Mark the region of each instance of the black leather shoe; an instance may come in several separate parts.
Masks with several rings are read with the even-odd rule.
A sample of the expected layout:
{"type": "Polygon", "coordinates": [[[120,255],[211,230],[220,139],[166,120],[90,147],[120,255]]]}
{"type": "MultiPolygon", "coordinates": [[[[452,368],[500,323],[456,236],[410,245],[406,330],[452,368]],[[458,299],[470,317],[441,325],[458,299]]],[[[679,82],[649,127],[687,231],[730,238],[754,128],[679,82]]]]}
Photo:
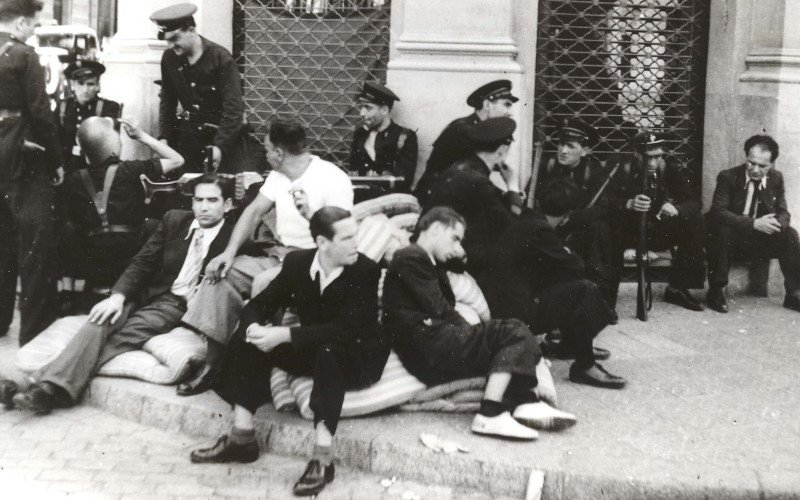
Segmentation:
{"type": "Polygon", "coordinates": [[[39,415],[46,415],[51,413],[57,402],[55,396],[43,388],[41,384],[34,384],[26,391],[15,395],[12,399],[13,403],[16,407],[33,413],[39,415]]]}
{"type": "Polygon", "coordinates": [[[668,287],[665,292],[664,299],[668,303],[674,304],[693,311],[703,311],[704,309],[703,305],[699,302],[685,289],[674,289],[668,287]]]}
{"type": "Polygon", "coordinates": [[[728,305],[722,289],[718,288],[710,288],[707,294],[706,302],[709,308],[715,311],[722,313],[728,313],[729,311],[728,305]]]}
{"type": "Polygon", "coordinates": [[[186,382],[179,384],[176,391],[177,395],[182,396],[187,396],[199,394],[208,391],[216,384],[219,374],[219,369],[206,363],[204,363],[192,379],[186,382]]]}
{"type": "Polygon", "coordinates": [[[319,460],[314,459],[309,462],[305,471],[301,477],[293,487],[293,493],[297,496],[310,496],[315,495],[322,491],[326,485],[334,480],[335,469],[333,463],[327,466],[322,466],[319,460]]]}
{"type": "Polygon", "coordinates": [[[226,463],[230,462],[247,463],[251,463],[257,461],[259,454],[258,444],[254,441],[243,444],[237,444],[230,441],[228,436],[224,434],[216,443],[213,447],[195,450],[191,452],[190,457],[192,463],[226,463]]]}
{"type": "Polygon", "coordinates": [[[572,382],[596,387],[612,389],[621,389],[628,383],[624,378],[609,373],[600,365],[596,363],[587,369],[576,369],[574,364],[570,369],[569,378],[572,382]]]}
{"type": "Polygon", "coordinates": [[[783,307],[796,311],[800,312],[800,297],[797,296],[787,295],[784,300],[783,307]]]}
{"type": "Polygon", "coordinates": [[[18,387],[16,383],[10,380],[0,380],[0,404],[4,405],[5,408],[9,410],[14,408],[13,397],[18,393],[18,387]]]}

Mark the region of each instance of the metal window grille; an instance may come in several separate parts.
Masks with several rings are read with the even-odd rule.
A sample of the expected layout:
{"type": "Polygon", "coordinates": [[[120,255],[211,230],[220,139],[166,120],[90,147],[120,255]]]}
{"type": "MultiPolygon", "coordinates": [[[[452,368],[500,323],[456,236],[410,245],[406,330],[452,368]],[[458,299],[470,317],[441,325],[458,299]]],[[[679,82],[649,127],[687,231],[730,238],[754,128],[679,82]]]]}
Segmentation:
{"type": "Polygon", "coordinates": [[[673,153],[699,175],[702,158],[703,119],[710,2],[704,0],[541,0],[537,47],[536,105],[534,114],[536,140],[544,142],[546,150],[554,148],[555,133],[562,118],[576,116],[597,127],[602,141],[594,150],[603,161],[613,152],[625,151],[628,138],[642,129],[668,131],[673,138],[670,145],[673,153]]]}
{"type": "Polygon", "coordinates": [[[234,6],[234,54],[243,74],[245,108],[251,123],[258,133],[265,133],[269,122],[276,116],[298,119],[307,128],[310,151],[343,167],[347,162],[352,134],[359,121],[359,115],[354,103],[362,82],[366,80],[385,82],[389,51],[390,0],[236,0],[234,6]]]}

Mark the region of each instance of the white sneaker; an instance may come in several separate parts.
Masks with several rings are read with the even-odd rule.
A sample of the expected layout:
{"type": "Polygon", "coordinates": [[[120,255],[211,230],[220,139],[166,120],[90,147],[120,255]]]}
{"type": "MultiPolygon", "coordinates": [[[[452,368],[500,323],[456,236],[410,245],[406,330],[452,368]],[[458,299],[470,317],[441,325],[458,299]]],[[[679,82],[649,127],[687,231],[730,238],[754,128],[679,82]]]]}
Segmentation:
{"type": "Polygon", "coordinates": [[[538,402],[536,403],[528,403],[518,406],[514,411],[513,418],[526,426],[541,430],[548,430],[555,431],[565,429],[571,427],[577,423],[577,419],[574,415],[561,411],[550,406],[544,402],[538,402]]]}
{"type": "Polygon", "coordinates": [[[538,432],[522,425],[512,418],[509,412],[506,411],[495,417],[488,417],[480,414],[476,414],[471,427],[472,431],[477,434],[524,440],[533,440],[538,438],[538,432]]]}

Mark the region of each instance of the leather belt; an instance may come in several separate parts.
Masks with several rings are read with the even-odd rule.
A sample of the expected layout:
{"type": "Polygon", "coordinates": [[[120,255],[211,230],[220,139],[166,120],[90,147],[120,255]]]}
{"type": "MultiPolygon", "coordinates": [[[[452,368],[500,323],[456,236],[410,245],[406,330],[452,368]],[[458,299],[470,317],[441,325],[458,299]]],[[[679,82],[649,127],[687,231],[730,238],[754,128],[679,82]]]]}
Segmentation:
{"type": "Polygon", "coordinates": [[[89,231],[88,236],[90,237],[102,234],[121,233],[138,233],[140,230],[133,226],[123,225],[107,225],[89,231]]]}
{"type": "Polygon", "coordinates": [[[221,115],[217,113],[191,112],[189,111],[183,111],[177,115],[177,118],[191,123],[200,124],[206,123],[213,124],[218,124],[221,119],[221,115]]]}

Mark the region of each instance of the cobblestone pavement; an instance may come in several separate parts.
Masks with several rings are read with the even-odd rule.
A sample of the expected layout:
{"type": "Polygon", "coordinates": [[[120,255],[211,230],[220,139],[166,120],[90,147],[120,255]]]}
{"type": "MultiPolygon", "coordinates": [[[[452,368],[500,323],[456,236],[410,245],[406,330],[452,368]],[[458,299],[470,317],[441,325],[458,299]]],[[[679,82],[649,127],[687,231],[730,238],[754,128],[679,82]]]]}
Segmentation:
{"type": "MultiPolygon", "coordinates": [[[[305,461],[265,453],[255,464],[217,465],[190,464],[188,457],[190,450],[210,442],[148,427],[112,416],[90,407],[78,407],[43,417],[34,417],[19,411],[0,410],[0,498],[7,500],[71,499],[92,500],[257,499],[279,500],[292,498],[291,486],[305,468],[305,461]]],[[[449,488],[427,486],[400,480],[386,489],[379,484],[382,478],[339,468],[335,480],[319,495],[320,499],[348,499],[360,500],[401,499],[410,492],[425,500],[447,500],[454,499],[489,500],[486,496],[453,491],[449,488]]]]}

